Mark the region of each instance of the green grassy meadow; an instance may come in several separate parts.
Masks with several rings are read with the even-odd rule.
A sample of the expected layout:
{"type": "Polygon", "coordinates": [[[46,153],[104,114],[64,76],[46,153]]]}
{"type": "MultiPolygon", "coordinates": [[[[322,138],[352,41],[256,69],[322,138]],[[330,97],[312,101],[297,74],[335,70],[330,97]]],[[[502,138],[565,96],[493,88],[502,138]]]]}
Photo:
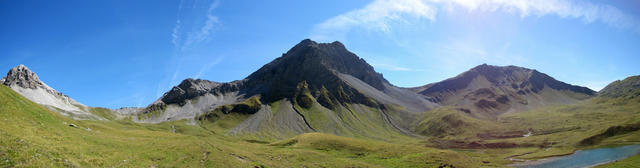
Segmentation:
{"type": "MultiPolygon", "coordinates": [[[[424,137],[407,136],[397,133],[390,133],[388,128],[371,127],[365,134],[370,136],[340,136],[324,133],[307,133],[284,138],[259,139],[257,135],[230,135],[228,130],[248,116],[241,114],[230,113],[212,122],[191,123],[183,120],[153,124],[141,124],[126,120],[115,120],[108,109],[94,108],[92,112],[110,120],[104,121],[72,120],[26,99],[5,86],[0,86],[0,167],[505,167],[513,162],[507,158],[522,159],[538,159],[544,157],[569,154],[576,150],[615,145],[640,144],[640,133],[636,131],[607,131],[610,127],[632,125],[640,122],[640,101],[636,99],[604,99],[596,98],[579,104],[558,106],[517,113],[504,114],[494,121],[480,120],[469,117],[454,108],[445,107],[425,114],[422,120],[412,129],[424,137]],[[594,136],[600,136],[593,142],[584,145],[583,140],[594,136]],[[392,135],[386,138],[375,136],[376,130],[381,130],[382,135],[392,135]],[[519,136],[529,132],[533,134],[527,137],[519,136]]],[[[348,109],[342,109],[338,115],[351,116],[352,122],[372,117],[365,113],[350,114],[348,109]]],[[[629,159],[601,166],[637,165],[638,155],[629,159]]],[[[313,116],[317,112],[327,112],[317,108],[304,108],[297,106],[303,115],[313,116]]],[[[271,108],[277,109],[278,103],[272,103],[271,108]]],[[[310,123],[317,126],[323,122],[310,123]]]]}

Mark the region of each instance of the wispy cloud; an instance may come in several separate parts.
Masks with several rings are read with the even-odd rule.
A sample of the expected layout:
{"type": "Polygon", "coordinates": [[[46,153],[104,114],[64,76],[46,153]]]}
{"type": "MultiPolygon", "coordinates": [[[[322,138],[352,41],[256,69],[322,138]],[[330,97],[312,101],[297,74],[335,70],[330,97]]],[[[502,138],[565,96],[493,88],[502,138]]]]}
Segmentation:
{"type": "Polygon", "coordinates": [[[203,66],[197,74],[197,75],[194,76],[195,79],[200,78],[203,74],[207,72],[214,66],[220,63],[225,58],[221,57],[217,57],[213,60],[208,62],[207,64],[203,65],[203,66]]]}
{"type": "MultiPolygon", "coordinates": [[[[206,11],[205,20],[198,29],[193,29],[182,32],[183,25],[182,16],[183,1],[181,1],[178,12],[178,18],[175,25],[171,35],[172,37],[172,42],[175,48],[180,50],[178,52],[184,52],[194,47],[194,45],[209,41],[212,33],[218,24],[220,24],[218,17],[213,14],[214,9],[218,7],[220,3],[216,0],[209,4],[209,6],[206,11]]],[[[192,7],[196,9],[196,6],[192,7]]],[[[192,17],[194,16],[187,16],[192,17]]],[[[186,18],[191,19],[193,18],[186,18]]]]}
{"type": "Polygon", "coordinates": [[[180,40],[179,33],[181,26],[181,21],[178,19],[176,22],[176,24],[173,29],[171,36],[172,36],[172,43],[174,47],[177,47],[178,45],[178,41],[180,40]]]}
{"type": "Polygon", "coordinates": [[[182,46],[181,50],[187,50],[193,47],[193,45],[205,42],[211,39],[211,34],[215,27],[215,26],[219,24],[219,18],[213,15],[213,10],[217,8],[219,5],[219,1],[215,1],[210,4],[208,9],[207,9],[205,21],[202,25],[202,27],[198,30],[193,32],[189,32],[187,38],[182,46]]]}
{"type": "MultiPolygon", "coordinates": [[[[156,93],[159,98],[168,88],[178,84],[180,81],[181,73],[186,73],[182,69],[184,61],[197,52],[199,48],[203,46],[212,39],[213,32],[220,25],[220,21],[218,17],[214,15],[214,10],[220,5],[220,1],[216,0],[203,2],[204,1],[199,1],[181,0],[178,7],[177,19],[171,33],[171,42],[174,48],[174,54],[170,61],[172,62],[167,67],[169,72],[173,72],[172,75],[165,78],[166,83],[162,83],[158,85],[156,93]],[[206,11],[199,7],[201,6],[205,6],[206,11]]],[[[197,78],[201,76],[214,66],[219,63],[222,57],[217,57],[214,61],[204,64],[201,69],[195,76],[197,78]]]]}
{"type": "Polygon", "coordinates": [[[179,4],[178,9],[176,23],[172,31],[172,35],[171,33],[172,39],[172,43],[175,48],[177,48],[180,38],[179,34],[181,27],[182,23],[181,22],[181,13],[183,8],[184,2],[184,0],[181,0],[179,4]]]}
{"type": "Polygon", "coordinates": [[[361,8],[331,18],[321,23],[316,25],[312,31],[311,37],[321,40],[333,40],[331,38],[339,38],[353,29],[358,28],[369,30],[384,32],[391,31],[390,23],[410,23],[406,20],[414,19],[435,21],[438,12],[456,12],[465,11],[472,12],[476,11],[487,12],[493,12],[498,11],[515,14],[519,14],[522,17],[534,16],[555,15],[564,18],[582,19],[585,23],[601,22],[610,26],[623,29],[629,29],[640,33],[640,24],[637,19],[624,13],[617,8],[610,5],[579,1],[557,0],[377,0],[361,8]]]}

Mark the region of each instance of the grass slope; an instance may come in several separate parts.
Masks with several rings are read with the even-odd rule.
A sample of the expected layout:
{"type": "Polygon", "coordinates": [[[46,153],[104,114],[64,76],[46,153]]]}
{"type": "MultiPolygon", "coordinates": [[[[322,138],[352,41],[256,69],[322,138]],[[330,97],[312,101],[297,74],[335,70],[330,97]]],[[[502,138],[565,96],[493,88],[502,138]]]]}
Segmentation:
{"type": "Polygon", "coordinates": [[[635,168],[640,166],[640,155],[636,155],[619,161],[616,161],[601,165],[594,167],[597,168],[635,168]]]}
{"type": "Polygon", "coordinates": [[[453,107],[442,107],[425,113],[421,120],[414,124],[413,131],[428,137],[422,142],[426,145],[438,148],[472,150],[485,156],[494,158],[534,160],[547,157],[571,154],[576,150],[612,146],[635,144],[640,144],[640,98],[625,99],[615,98],[598,97],[575,104],[569,105],[559,105],[539,108],[524,112],[508,113],[499,116],[494,120],[482,120],[471,117],[463,110],[453,107]]]}
{"type": "MultiPolygon", "coordinates": [[[[638,131],[640,120],[640,99],[634,99],[629,100],[617,99],[595,98],[587,101],[572,105],[565,105],[535,109],[530,111],[518,113],[511,113],[500,116],[496,122],[501,126],[494,131],[498,135],[510,135],[511,132],[531,132],[531,136],[526,137],[522,136],[502,138],[493,138],[485,139],[482,143],[491,144],[515,144],[510,155],[520,159],[537,159],[545,157],[569,154],[579,149],[586,149],[609,146],[636,144],[640,144],[640,131],[638,131]]],[[[498,150],[507,150],[505,149],[495,149],[498,150]]]]}
{"type": "MultiPolygon", "coordinates": [[[[247,118],[248,114],[228,113],[215,118],[215,122],[195,124],[190,124],[186,121],[175,121],[156,124],[140,124],[125,120],[115,120],[108,109],[94,107],[91,112],[111,120],[105,121],[72,120],[32,102],[4,86],[0,86],[0,167],[220,167],[442,167],[501,167],[512,163],[509,159],[537,159],[545,157],[569,154],[576,150],[608,146],[640,143],[640,132],[636,129],[640,120],[640,98],[625,99],[597,98],[576,104],[540,108],[525,112],[504,114],[493,120],[481,120],[470,117],[462,110],[451,107],[444,107],[425,113],[419,122],[414,123],[413,131],[426,137],[413,137],[402,135],[386,124],[376,109],[356,104],[336,106],[333,112],[315,103],[308,106],[293,105],[304,117],[311,118],[310,125],[320,131],[344,135],[340,136],[322,133],[306,133],[281,140],[257,138],[253,136],[232,136],[228,131],[247,118]],[[531,136],[523,137],[529,131],[531,136]]],[[[638,156],[602,166],[636,165],[638,156]]],[[[281,103],[273,103],[268,106],[277,111],[281,103]]]]}
{"type": "MultiPolygon", "coordinates": [[[[350,167],[432,167],[453,165],[457,167],[498,166],[492,163],[481,163],[489,158],[471,153],[430,148],[420,144],[393,144],[379,141],[350,138],[318,133],[302,134],[291,139],[271,143],[241,139],[204,129],[198,125],[190,125],[183,121],[176,121],[157,124],[140,124],[122,120],[100,121],[86,121],[72,120],[53,112],[28,100],[4,86],[0,86],[0,140],[0,167],[179,167],[350,167]]],[[[94,109],[102,110],[102,114],[110,114],[104,109],[94,109]]]]}

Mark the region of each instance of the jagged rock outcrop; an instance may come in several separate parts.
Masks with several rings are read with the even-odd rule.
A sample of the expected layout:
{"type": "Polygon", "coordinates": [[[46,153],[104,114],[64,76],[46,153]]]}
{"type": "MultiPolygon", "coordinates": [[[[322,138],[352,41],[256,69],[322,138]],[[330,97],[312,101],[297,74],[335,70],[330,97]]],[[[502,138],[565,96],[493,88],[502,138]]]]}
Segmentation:
{"type": "Polygon", "coordinates": [[[220,83],[210,81],[206,80],[198,79],[195,80],[191,78],[182,81],[179,85],[174,87],[162,97],[162,101],[168,104],[177,103],[184,103],[184,100],[191,99],[205,94],[210,92],[214,88],[220,85],[220,83]]]}
{"type": "Polygon", "coordinates": [[[535,70],[514,66],[493,66],[484,64],[476,67],[455,77],[439,82],[430,84],[420,87],[411,89],[420,94],[427,96],[432,100],[442,105],[450,105],[463,107],[464,111],[474,116],[481,118],[491,118],[506,112],[524,111],[532,108],[556,104],[567,104],[574,103],[587,98],[595,94],[591,89],[584,87],[572,85],[558,81],[551,77],[535,70]]]}
{"type": "Polygon", "coordinates": [[[42,82],[36,74],[23,65],[18,65],[10,70],[4,78],[0,79],[0,83],[8,87],[32,101],[50,108],[52,110],[71,117],[75,119],[103,119],[89,112],[89,107],[88,107],[57,91],[42,82]]]}
{"type": "Polygon", "coordinates": [[[3,77],[0,81],[3,85],[8,86],[16,86],[24,88],[35,89],[39,87],[44,87],[48,89],[50,91],[55,92],[43,83],[40,80],[36,74],[30,70],[25,66],[21,64],[11,69],[10,70],[7,74],[7,76],[3,77]]]}

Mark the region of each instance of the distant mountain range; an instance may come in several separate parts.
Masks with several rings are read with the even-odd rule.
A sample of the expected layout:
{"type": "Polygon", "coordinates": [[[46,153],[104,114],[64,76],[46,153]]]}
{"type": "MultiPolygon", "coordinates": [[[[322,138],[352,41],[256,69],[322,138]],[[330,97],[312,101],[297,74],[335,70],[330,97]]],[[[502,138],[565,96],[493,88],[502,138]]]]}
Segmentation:
{"type": "MultiPolygon", "coordinates": [[[[340,42],[320,43],[307,39],[302,41],[280,57],[267,64],[244,79],[226,83],[222,83],[199,79],[186,79],[166,93],[156,101],[144,108],[123,108],[113,110],[114,115],[131,118],[134,122],[157,123],[176,120],[186,120],[209,127],[223,127],[229,129],[231,134],[257,133],[264,136],[285,137],[307,132],[324,132],[342,135],[352,135],[374,137],[402,134],[418,136],[412,131],[412,127],[420,120],[420,116],[428,115],[433,108],[453,107],[473,118],[484,120],[491,120],[504,113],[515,113],[546,106],[577,103],[595,96],[638,97],[639,82],[638,76],[612,83],[599,93],[585,87],[567,84],[535,70],[514,66],[494,66],[483,64],[450,79],[413,88],[403,88],[392,85],[367,62],[348,50],[340,42]]],[[[29,99],[75,119],[104,119],[91,113],[90,108],[47,86],[36,75],[23,65],[11,69],[0,82],[29,99]]]]}

